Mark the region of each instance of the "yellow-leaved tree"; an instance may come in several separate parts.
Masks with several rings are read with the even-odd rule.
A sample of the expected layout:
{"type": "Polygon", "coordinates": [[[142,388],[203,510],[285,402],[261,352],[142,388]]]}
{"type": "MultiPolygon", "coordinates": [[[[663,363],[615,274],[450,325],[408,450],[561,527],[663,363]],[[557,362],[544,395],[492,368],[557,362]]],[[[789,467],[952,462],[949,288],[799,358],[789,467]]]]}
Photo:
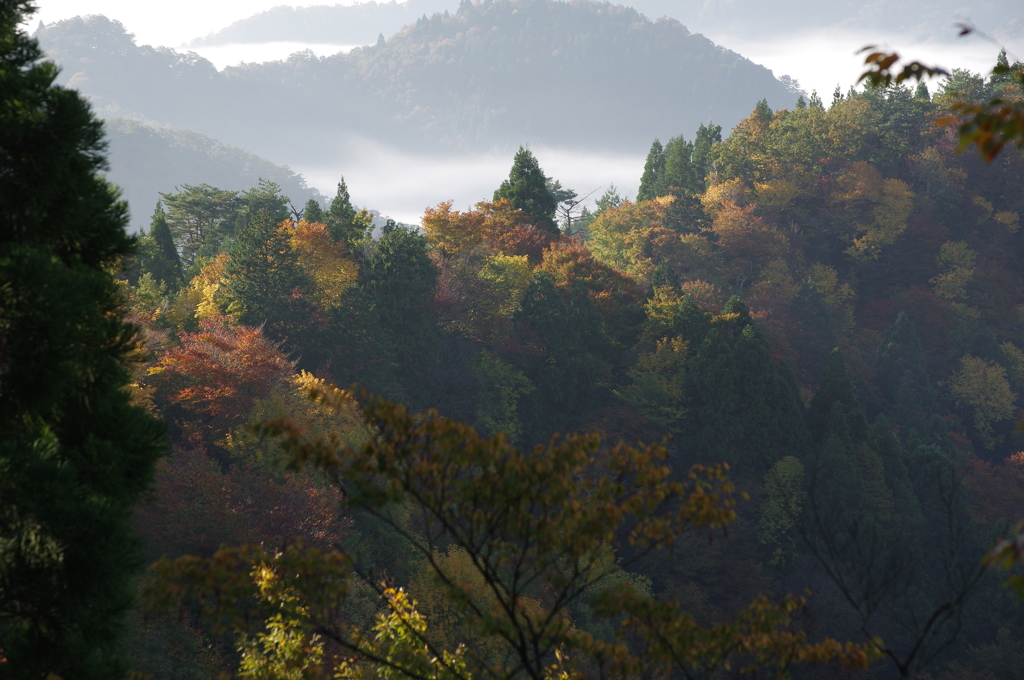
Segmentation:
{"type": "Polygon", "coordinates": [[[969,414],[973,425],[986,448],[993,449],[998,442],[992,425],[1012,417],[1015,411],[1014,404],[1016,398],[1006,378],[1006,371],[1003,367],[979,358],[968,355],[961,358],[958,370],[947,380],[946,385],[957,406],[962,409],[962,414],[969,414]]]}

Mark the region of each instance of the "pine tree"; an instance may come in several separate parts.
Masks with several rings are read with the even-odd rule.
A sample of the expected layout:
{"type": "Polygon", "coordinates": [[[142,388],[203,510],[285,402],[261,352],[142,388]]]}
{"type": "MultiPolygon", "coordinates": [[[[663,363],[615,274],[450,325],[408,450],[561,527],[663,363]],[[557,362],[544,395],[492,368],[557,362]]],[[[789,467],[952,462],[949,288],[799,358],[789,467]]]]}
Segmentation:
{"type": "Polygon", "coordinates": [[[188,270],[198,257],[215,255],[225,237],[229,236],[233,226],[232,217],[239,207],[237,192],[218,189],[207,184],[195,185],[182,184],[174,194],[160,193],[166,212],[165,218],[173,235],[175,244],[181,254],[182,266],[188,270]]]}
{"type": "Polygon", "coordinates": [[[539,229],[553,235],[559,235],[559,230],[553,218],[557,207],[557,202],[548,189],[548,181],[536,158],[529,149],[521,146],[516,154],[508,179],[504,180],[493,196],[495,201],[503,198],[509,200],[516,209],[522,210],[539,229]]]}
{"type": "Polygon", "coordinates": [[[647,157],[637,196],[637,202],[654,199],[664,194],[664,170],[665,164],[663,147],[659,140],[655,138],[647,157]]]}
{"type": "Polygon", "coordinates": [[[106,168],[101,124],[77,92],[55,86],[57,67],[39,61],[42,55],[36,43],[17,28],[33,11],[29,1],[0,3],[0,222],[0,530],[0,674],[14,678],[61,677],[91,679],[125,677],[128,668],[119,644],[141,562],[140,543],[131,530],[132,505],[148,490],[162,445],[163,425],[130,402],[127,356],[134,348],[135,329],[126,323],[118,287],[110,273],[134,245],[126,232],[127,206],[99,173],[106,168]]]}

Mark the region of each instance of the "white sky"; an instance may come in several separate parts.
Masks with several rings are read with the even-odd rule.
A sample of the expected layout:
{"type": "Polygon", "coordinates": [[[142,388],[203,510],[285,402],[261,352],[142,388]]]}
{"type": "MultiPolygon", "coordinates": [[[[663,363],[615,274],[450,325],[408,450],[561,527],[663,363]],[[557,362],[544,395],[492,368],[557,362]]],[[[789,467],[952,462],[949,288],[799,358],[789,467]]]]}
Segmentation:
{"type": "Polygon", "coordinates": [[[238,20],[280,5],[306,6],[316,4],[353,4],[353,0],[321,0],[317,2],[290,2],[282,0],[175,0],[171,3],[166,0],[35,0],[39,10],[32,20],[33,28],[40,19],[47,23],[80,15],[101,14],[121,22],[129,32],[134,33],[139,44],[163,45],[176,48],[196,37],[201,37],[225,27],[238,20]]]}

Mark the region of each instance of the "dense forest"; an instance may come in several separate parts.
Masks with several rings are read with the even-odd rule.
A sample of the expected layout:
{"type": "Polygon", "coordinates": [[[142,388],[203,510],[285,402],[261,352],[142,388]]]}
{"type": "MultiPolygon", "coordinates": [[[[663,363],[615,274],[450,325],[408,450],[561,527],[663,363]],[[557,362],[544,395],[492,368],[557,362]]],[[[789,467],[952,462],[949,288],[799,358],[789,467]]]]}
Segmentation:
{"type": "MultiPolygon", "coordinates": [[[[166,194],[135,259],[126,262],[125,292],[150,349],[133,388],[137,400],[168,423],[174,450],[159,466],[157,498],[136,515],[151,556],[212,555],[220,544],[275,544],[298,537],[323,548],[339,543],[417,598],[428,623],[443,626],[431,640],[449,649],[469,638],[428,585],[424,564],[396,546],[397,535],[357,512],[337,514],[338,489],[315,475],[275,467],[275,445],[256,436],[245,424],[287,416],[354,446],[369,435],[353,406],[331,412],[301,399],[303,391],[356,383],[416,412],[431,409],[529,451],[557,432],[598,432],[605,442],[664,441],[671,470],[726,461],[732,481],[746,495],[724,541],[691,536],[671,553],[648,554],[625,574],[707,626],[731,619],[759,595],[813,590],[804,626],[839,640],[883,639],[893,660],[877,660],[869,677],[926,671],[938,679],[1015,677],[1023,610],[979,560],[1024,509],[1024,466],[1020,459],[1018,396],[1024,386],[1024,272],[1018,251],[1024,157],[1008,151],[989,164],[958,150],[954,131],[933,125],[953,97],[1021,96],[1013,80],[956,71],[933,98],[926,87],[837,92],[827,107],[816,95],[790,109],[772,110],[764,100],[725,139],[716,125],[652,144],[637,201],[623,200],[612,190],[567,225],[573,201],[525,147],[516,154],[508,180],[471,211],[441,203],[424,213],[422,231],[390,225],[371,237],[367,213],[354,210],[343,181],[330,204],[308,201],[302,215],[289,215],[288,201],[270,181],[241,193],[202,187],[166,194]]],[[[166,623],[136,640],[140,663],[154,663],[143,650],[201,648],[202,629],[166,623]]],[[[572,621],[595,635],[608,634],[582,604],[571,609],[572,621]]],[[[231,657],[195,652],[209,670],[231,657]]]]}
{"type": "Polygon", "coordinates": [[[62,82],[86,94],[101,115],[137,118],[200,132],[268,158],[319,161],[333,158],[347,136],[363,136],[418,151],[507,149],[511,153],[521,142],[587,149],[596,138],[604,149],[633,150],[654,134],[666,135],[713,120],[730,127],[746,114],[751,99],[766,98],[772,106],[790,106],[798,94],[767,70],[668,19],[652,22],[630,8],[609,4],[519,0],[477,4],[466,2],[455,13],[426,16],[380,43],[322,59],[308,53],[297,53],[285,61],[229,67],[220,72],[195,53],[138,45],[119,23],[95,16],[58,22],[36,31],[42,47],[63,68],[62,82]]]}
{"type": "MultiPolygon", "coordinates": [[[[1020,244],[1024,154],[1008,147],[987,163],[944,120],[951,106],[1024,101],[1024,66],[1002,56],[991,77],[957,69],[936,88],[874,87],[797,97],[784,109],[747,91],[749,113],[730,129],[698,120],[661,138],[639,111],[622,144],[642,133],[648,154],[635,201],[609,188],[589,211],[526,144],[510,155],[509,176],[470,210],[442,201],[424,211],[421,228],[385,223],[353,205],[344,177],[327,201],[289,175],[259,177],[244,190],[214,185],[202,175],[165,188],[143,234],[127,236],[127,206],[106,180],[104,127],[19,27],[30,10],[24,2],[0,7],[0,316],[0,673],[14,677],[125,678],[129,668],[155,678],[410,678],[414,680],[753,677],[1011,680],[1024,662],[1021,567],[1011,554],[1016,587],[985,558],[1024,515],[1021,393],[1024,389],[1024,259],[1020,244]]],[[[407,36],[513,7],[496,1],[420,22],[407,36]]],[[[154,144],[188,145],[211,159],[222,150],[207,138],[145,128],[154,144]]],[[[97,18],[130,54],[135,47],[116,25],[97,18]]],[[[667,21],[637,30],[677,31],[667,21]]]]}

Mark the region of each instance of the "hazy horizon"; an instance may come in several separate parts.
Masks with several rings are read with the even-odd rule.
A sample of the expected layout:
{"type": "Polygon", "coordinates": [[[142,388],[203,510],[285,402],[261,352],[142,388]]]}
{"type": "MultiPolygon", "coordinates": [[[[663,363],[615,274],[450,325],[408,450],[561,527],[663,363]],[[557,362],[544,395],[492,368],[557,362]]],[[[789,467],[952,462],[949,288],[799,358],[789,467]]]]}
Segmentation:
{"type": "MultiPolygon", "coordinates": [[[[956,28],[951,20],[946,34],[926,36],[860,28],[807,29],[795,24],[793,30],[760,38],[750,38],[749,27],[738,25],[732,30],[687,24],[691,31],[703,34],[714,42],[772,70],[776,77],[791,76],[808,92],[817,89],[824,99],[838,84],[844,91],[853,85],[862,69],[863,57],[857,51],[869,44],[888,46],[903,55],[948,68],[966,68],[984,72],[990,68],[1001,45],[1016,59],[1024,59],[1024,38],[1012,39],[1002,44],[994,44],[977,35],[955,40],[956,28]]],[[[240,20],[278,6],[348,5],[359,4],[353,0],[338,2],[283,2],[279,0],[254,0],[242,3],[237,0],[184,0],[174,3],[172,12],[154,10],[154,5],[120,0],[40,0],[32,28],[41,20],[47,24],[80,15],[101,14],[121,22],[129,32],[135,34],[137,44],[171,47],[181,52],[194,50],[220,69],[245,61],[258,63],[282,59],[297,51],[309,49],[320,57],[350,49],[356,45],[281,40],[270,43],[243,43],[206,47],[186,47],[192,40],[204,37],[240,20]]],[[[646,0],[626,1],[616,3],[636,7],[642,11],[646,0]]],[[[458,0],[451,0],[452,10],[457,9],[458,0]]]]}
{"type": "MultiPolygon", "coordinates": [[[[310,186],[331,197],[339,175],[345,174],[357,202],[403,222],[418,223],[424,208],[451,199],[460,210],[488,198],[507,173],[512,154],[472,153],[427,156],[365,139],[344,145],[331,162],[311,162],[298,157],[264,156],[303,175],[310,186]]],[[[887,45],[904,55],[949,68],[965,68],[986,73],[1000,48],[975,35],[953,43],[939,35],[927,37],[900,35],[897,30],[885,35],[865,28],[830,28],[823,30],[795,29],[788,33],[751,38],[749,32],[716,30],[704,32],[710,40],[772,70],[776,77],[787,75],[797,81],[806,93],[816,89],[827,106],[837,85],[845,92],[855,81],[862,69],[863,57],[856,52],[867,44],[887,45]]],[[[234,22],[279,5],[304,6],[324,3],[283,3],[279,0],[256,0],[252,2],[183,0],[172,5],[139,4],[122,0],[41,0],[30,30],[41,20],[47,23],[86,14],[102,14],[121,23],[142,44],[165,45],[181,52],[195,51],[220,69],[243,62],[261,62],[284,59],[292,53],[308,49],[321,57],[350,49],[354,46],[284,40],[267,43],[243,43],[187,48],[182,45],[227,27],[234,22]]],[[[646,147],[632,154],[604,153],[599,147],[586,150],[539,147],[534,149],[547,174],[583,195],[595,188],[590,204],[613,182],[623,196],[637,193],[646,147]]],[[[1024,44],[1008,44],[1012,59],[1024,53],[1024,44]]],[[[458,0],[452,0],[452,11],[458,7],[458,0]]],[[[933,92],[939,82],[928,83],[933,92]]],[[[691,136],[693,130],[678,131],[691,136]]]]}

